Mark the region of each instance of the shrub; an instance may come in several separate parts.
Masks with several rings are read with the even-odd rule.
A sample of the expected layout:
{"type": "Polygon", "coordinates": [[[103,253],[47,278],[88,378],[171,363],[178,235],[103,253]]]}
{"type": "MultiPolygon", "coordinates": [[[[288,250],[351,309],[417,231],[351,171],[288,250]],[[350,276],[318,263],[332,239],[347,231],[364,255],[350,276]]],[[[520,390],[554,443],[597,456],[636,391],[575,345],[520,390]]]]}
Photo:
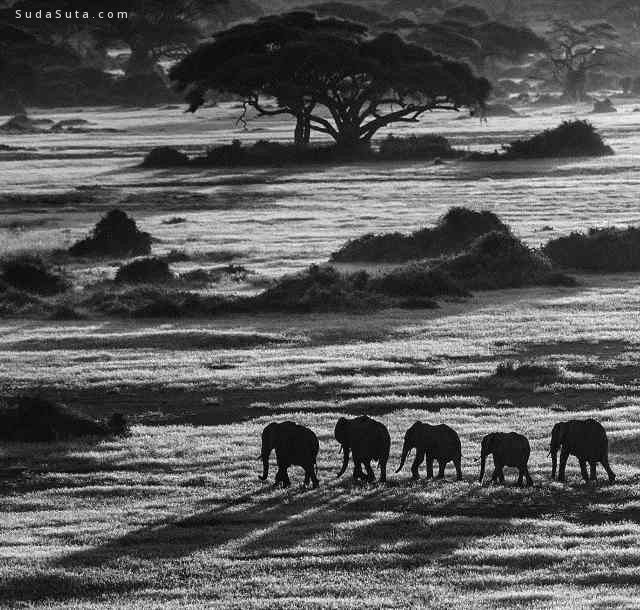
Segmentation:
{"type": "Polygon", "coordinates": [[[172,280],[174,277],[166,260],[155,257],[148,257],[135,260],[125,264],[121,265],[116,274],[115,281],[121,283],[163,283],[172,280]]]}
{"type": "Polygon", "coordinates": [[[151,237],[148,233],[140,231],[137,227],[136,222],[120,209],[114,209],[106,214],[95,226],[91,234],[84,239],[77,242],[69,248],[69,254],[73,256],[87,256],[91,257],[110,256],[138,256],[150,254],[151,248],[151,237]]]}
{"type": "Polygon", "coordinates": [[[36,256],[26,255],[22,255],[0,261],[0,278],[7,284],[19,290],[40,295],[52,295],[65,291],[69,286],[68,282],[61,276],[47,268],[42,259],[36,256]]]}
{"type": "Polygon", "coordinates": [[[507,233],[493,232],[476,239],[466,252],[445,260],[436,266],[436,270],[443,272],[469,290],[487,290],[538,285],[574,285],[575,281],[571,278],[558,273],[544,256],[530,249],[513,235],[507,233]]]}
{"type": "Polygon", "coordinates": [[[381,159],[394,160],[419,159],[431,159],[443,157],[452,157],[457,155],[447,139],[438,135],[431,135],[413,136],[400,138],[389,135],[380,144],[378,155],[381,159]]]}
{"type": "MultiPolygon", "coordinates": [[[[145,157],[142,163],[142,166],[147,167],[159,168],[186,165],[189,160],[187,155],[171,147],[165,146],[152,149],[145,157]]],[[[165,222],[165,224],[170,224],[169,222],[165,222]]]]}
{"type": "Polygon", "coordinates": [[[506,146],[503,157],[512,158],[543,158],[600,156],[612,155],[613,151],[609,146],[605,145],[601,136],[589,121],[574,120],[562,122],[557,128],[546,130],[527,140],[517,140],[506,146]]]}
{"type": "Polygon", "coordinates": [[[331,259],[337,262],[401,262],[426,258],[433,258],[463,250],[476,238],[489,232],[494,231],[509,233],[509,228],[496,215],[488,211],[477,212],[463,207],[453,207],[439,220],[434,228],[425,228],[408,235],[399,233],[381,234],[368,234],[350,241],[338,251],[332,254],[331,259]]]}
{"type": "Polygon", "coordinates": [[[605,272],[640,271],[640,228],[630,227],[626,229],[611,228],[599,229],[590,229],[587,234],[575,232],[569,235],[549,241],[543,248],[544,253],[557,265],[564,268],[576,269],[588,271],[605,272]]]}
{"type": "Polygon", "coordinates": [[[521,363],[507,362],[498,364],[493,377],[504,379],[512,379],[522,381],[534,381],[547,383],[558,380],[562,375],[560,369],[555,365],[528,363],[521,363]]]}
{"type": "Polygon", "coordinates": [[[169,225],[182,224],[187,222],[186,218],[182,217],[172,217],[162,221],[162,224],[167,225],[169,225]]]}
{"type": "Polygon", "coordinates": [[[84,415],[75,412],[62,405],[59,405],[39,397],[20,397],[16,399],[6,401],[0,410],[0,438],[5,441],[20,442],[48,442],[69,440],[85,436],[105,436],[109,434],[108,426],[84,415]]]}
{"type": "Polygon", "coordinates": [[[379,278],[372,279],[370,283],[371,288],[386,295],[395,297],[424,298],[431,298],[439,296],[466,297],[470,296],[466,289],[462,288],[448,275],[439,271],[432,271],[426,266],[414,263],[393,270],[389,273],[379,278]]]}

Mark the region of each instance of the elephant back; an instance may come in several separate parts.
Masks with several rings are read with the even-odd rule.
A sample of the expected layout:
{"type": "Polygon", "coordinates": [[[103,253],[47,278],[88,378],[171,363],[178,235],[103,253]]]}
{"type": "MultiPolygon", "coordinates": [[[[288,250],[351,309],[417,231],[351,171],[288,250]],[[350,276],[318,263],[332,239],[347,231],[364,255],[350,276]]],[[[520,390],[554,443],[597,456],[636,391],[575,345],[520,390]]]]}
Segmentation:
{"type": "Polygon", "coordinates": [[[390,435],[385,425],[366,416],[352,420],[352,447],[354,455],[358,455],[364,458],[378,460],[382,458],[388,458],[390,447],[390,435]]]}
{"type": "Polygon", "coordinates": [[[608,440],[606,432],[600,422],[594,419],[587,419],[585,420],[570,420],[567,424],[567,432],[563,443],[566,450],[580,458],[598,460],[608,449],[608,440]]]}
{"type": "Polygon", "coordinates": [[[427,451],[434,456],[445,459],[453,459],[461,455],[461,444],[459,436],[456,431],[446,424],[440,424],[432,426],[427,425],[427,451]]]}
{"type": "Polygon", "coordinates": [[[276,453],[286,457],[286,460],[293,464],[304,465],[311,455],[315,459],[319,450],[319,443],[316,434],[308,428],[291,422],[283,422],[280,427],[280,435],[276,445],[276,453]]]}

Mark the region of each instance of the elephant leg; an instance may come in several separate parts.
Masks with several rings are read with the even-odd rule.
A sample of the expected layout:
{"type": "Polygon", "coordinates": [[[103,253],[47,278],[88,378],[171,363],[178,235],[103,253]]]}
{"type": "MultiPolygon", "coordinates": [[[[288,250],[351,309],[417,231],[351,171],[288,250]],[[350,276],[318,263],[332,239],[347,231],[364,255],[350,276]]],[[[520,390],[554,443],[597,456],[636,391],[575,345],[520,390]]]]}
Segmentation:
{"type": "Polygon", "coordinates": [[[528,465],[525,465],[524,467],[524,471],[526,479],[526,483],[528,487],[529,487],[533,485],[533,482],[528,469],[528,465]]]}
{"type": "Polygon", "coordinates": [[[444,478],[446,463],[444,460],[438,460],[438,466],[439,468],[437,477],[438,479],[442,479],[444,478]]]}
{"type": "Polygon", "coordinates": [[[319,483],[318,478],[316,472],[316,466],[315,464],[311,464],[309,468],[309,474],[312,484],[313,488],[316,489],[319,487],[319,483]]]}
{"type": "Polygon", "coordinates": [[[590,464],[590,474],[589,478],[592,482],[593,481],[597,480],[597,476],[596,472],[597,466],[597,462],[593,461],[590,461],[589,466],[590,464]]]}
{"type": "Polygon", "coordinates": [[[565,482],[565,473],[566,465],[569,454],[569,452],[562,449],[560,456],[560,462],[558,476],[558,481],[565,482]]]}
{"type": "Polygon", "coordinates": [[[585,482],[589,480],[589,477],[586,466],[586,460],[582,459],[579,460],[579,461],[581,473],[583,478],[585,482]]]}
{"type": "Polygon", "coordinates": [[[606,471],[609,478],[609,483],[614,483],[616,478],[616,477],[611,468],[610,467],[608,460],[608,456],[606,454],[602,457],[601,462],[606,471]]]}
{"type": "Polygon", "coordinates": [[[365,479],[365,476],[362,470],[362,463],[358,460],[359,461],[354,460],[354,464],[353,479],[356,481],[365,479]]]}
{"type": "Polygon", "coordinates": [[[380,475],[379,479],[380,483],[386,483],[386,474],[387,462],[387,458],[381,458],[379,462],[380,474],[380,475]]]}
{"type": "Polygon", "coordinates": [[[433,459],[430,455],[427,458],[427,478],[432,480],[433,476],[433,459]]]}
{"type": "Polygon", "coordinates": [[[412,474],[414,480],[419,480],[419,468],[424,460],[425,456],[425,451],[417,451],[416,455],[411,468],[412,474]]]}
{"type": "Polygon", "coordinates": [[[461,458],[457,456],[454,460],[454,463],[456,471],[456,476],[458,481],[462,480],[461,462],[461,458]]]}
{"type": "Polygon", "coordinates": [[[288,474],[287,468],[283,468],[285,469],[282,469],[282,474],[283,472],[282,479],[283,487],[286,488],[290,486],[291,484],[288,474]]]}
{"type": "Polygon", "coordinates": [[[498,467],[494,465],[494,469],[491,478],[492,483],[497,483],[498,479],[498,467]]]}
{"type": "Polygon", "coordinates": [[[524,478],[524,469],[523,467],[519,467],[518,472],[519,470],[519,477],[518,475],[517,485],[520,487],[522,487],[523,482],[524,478]]]}
{"type": "Polygon", "coordinates": [[[366,471],[367,473],[366,478],[367,482],[371,483],[375,481],[375,476],[370,461],[366,461],[365,464],[366,471]]]}

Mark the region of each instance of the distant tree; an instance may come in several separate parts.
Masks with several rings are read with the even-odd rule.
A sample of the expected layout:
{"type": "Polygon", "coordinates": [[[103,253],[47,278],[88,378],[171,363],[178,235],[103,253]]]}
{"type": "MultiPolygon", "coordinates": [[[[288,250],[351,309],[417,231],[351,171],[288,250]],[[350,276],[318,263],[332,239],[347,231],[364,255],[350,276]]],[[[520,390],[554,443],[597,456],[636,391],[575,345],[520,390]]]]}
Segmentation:
{"type": "Polygon", "coordinates": [[[614,27],[604,22],[582,25],[574,25],[565,20],[555,20],[548,35],[550,43],[548,54],[555,78],[561,83],[564,89],[564,94],[571,100],[580,101],[585,99],[586,91],[587,73],[595,68],[606,66],[607,60],[610,55],[618,50],[617,43],[618,35],[614,27]]]}
{"type": "Polygon", "coordinates": [[[300,145],[308,143],[311,131],[327,134],[342,148],[351,149],[367,146],[378,129],[399,121],[415,121],[426,112],[438,109],[456,110],[462,107],[483,106],[491,88],[487,80],[475,76],[468,65],[444,58],[416,45],[408,44],[395,34],[385,33],[367,39],[364,26],[333,18],[321,19],[310,13],[298,12],[264,18],[253,23],[240,25],[220,33],[211,42],[204,44],[171,69],[170,76],[177,89],[185,93],[192,112],[202,105],[207,90],[221,90],[242,96],[245,108],[252,108],[260,115],[290,114],[296,118],[295,142],[300,145]],[[268,99],[276,100],[274,106],[267,106],[268,99]]]}
{"type": "Polygon", "coordinates": [[[607,9],[607,15],[616,20],[615,23],[627,28],[634,32],[636,38],[640,38],[640,3],[636,0],[620,0],[616,3],[607,9]]]}
{"type": "Polygon", "coordinates": [[[626,76],[620,79],[620,87],[622,88],[624,96],[625,95],[627,95],[631,93],[633,86],[633,77],[630,76],[626,76]]]}

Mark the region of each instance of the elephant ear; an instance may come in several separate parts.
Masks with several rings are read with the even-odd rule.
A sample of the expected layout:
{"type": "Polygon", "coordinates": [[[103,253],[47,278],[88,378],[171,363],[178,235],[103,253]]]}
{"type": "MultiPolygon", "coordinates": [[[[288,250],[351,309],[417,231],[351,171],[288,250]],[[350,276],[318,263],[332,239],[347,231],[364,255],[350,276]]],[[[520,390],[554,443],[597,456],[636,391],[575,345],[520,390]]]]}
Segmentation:
{"type": "Polygon", "coordinates": [[[336,424],[334,432],[334,436],[339,443],[343,445],[349,445],[349,430],[348,421],[345,417],[341,417],[336,424]]]}
{"type": "Polygon", "coordinates": [[[263,448],[267,448],[270,452],[274,448],[277,440],[278,423],[269,423],[263,430],[262,436],[262,440],[263,448]]]}

